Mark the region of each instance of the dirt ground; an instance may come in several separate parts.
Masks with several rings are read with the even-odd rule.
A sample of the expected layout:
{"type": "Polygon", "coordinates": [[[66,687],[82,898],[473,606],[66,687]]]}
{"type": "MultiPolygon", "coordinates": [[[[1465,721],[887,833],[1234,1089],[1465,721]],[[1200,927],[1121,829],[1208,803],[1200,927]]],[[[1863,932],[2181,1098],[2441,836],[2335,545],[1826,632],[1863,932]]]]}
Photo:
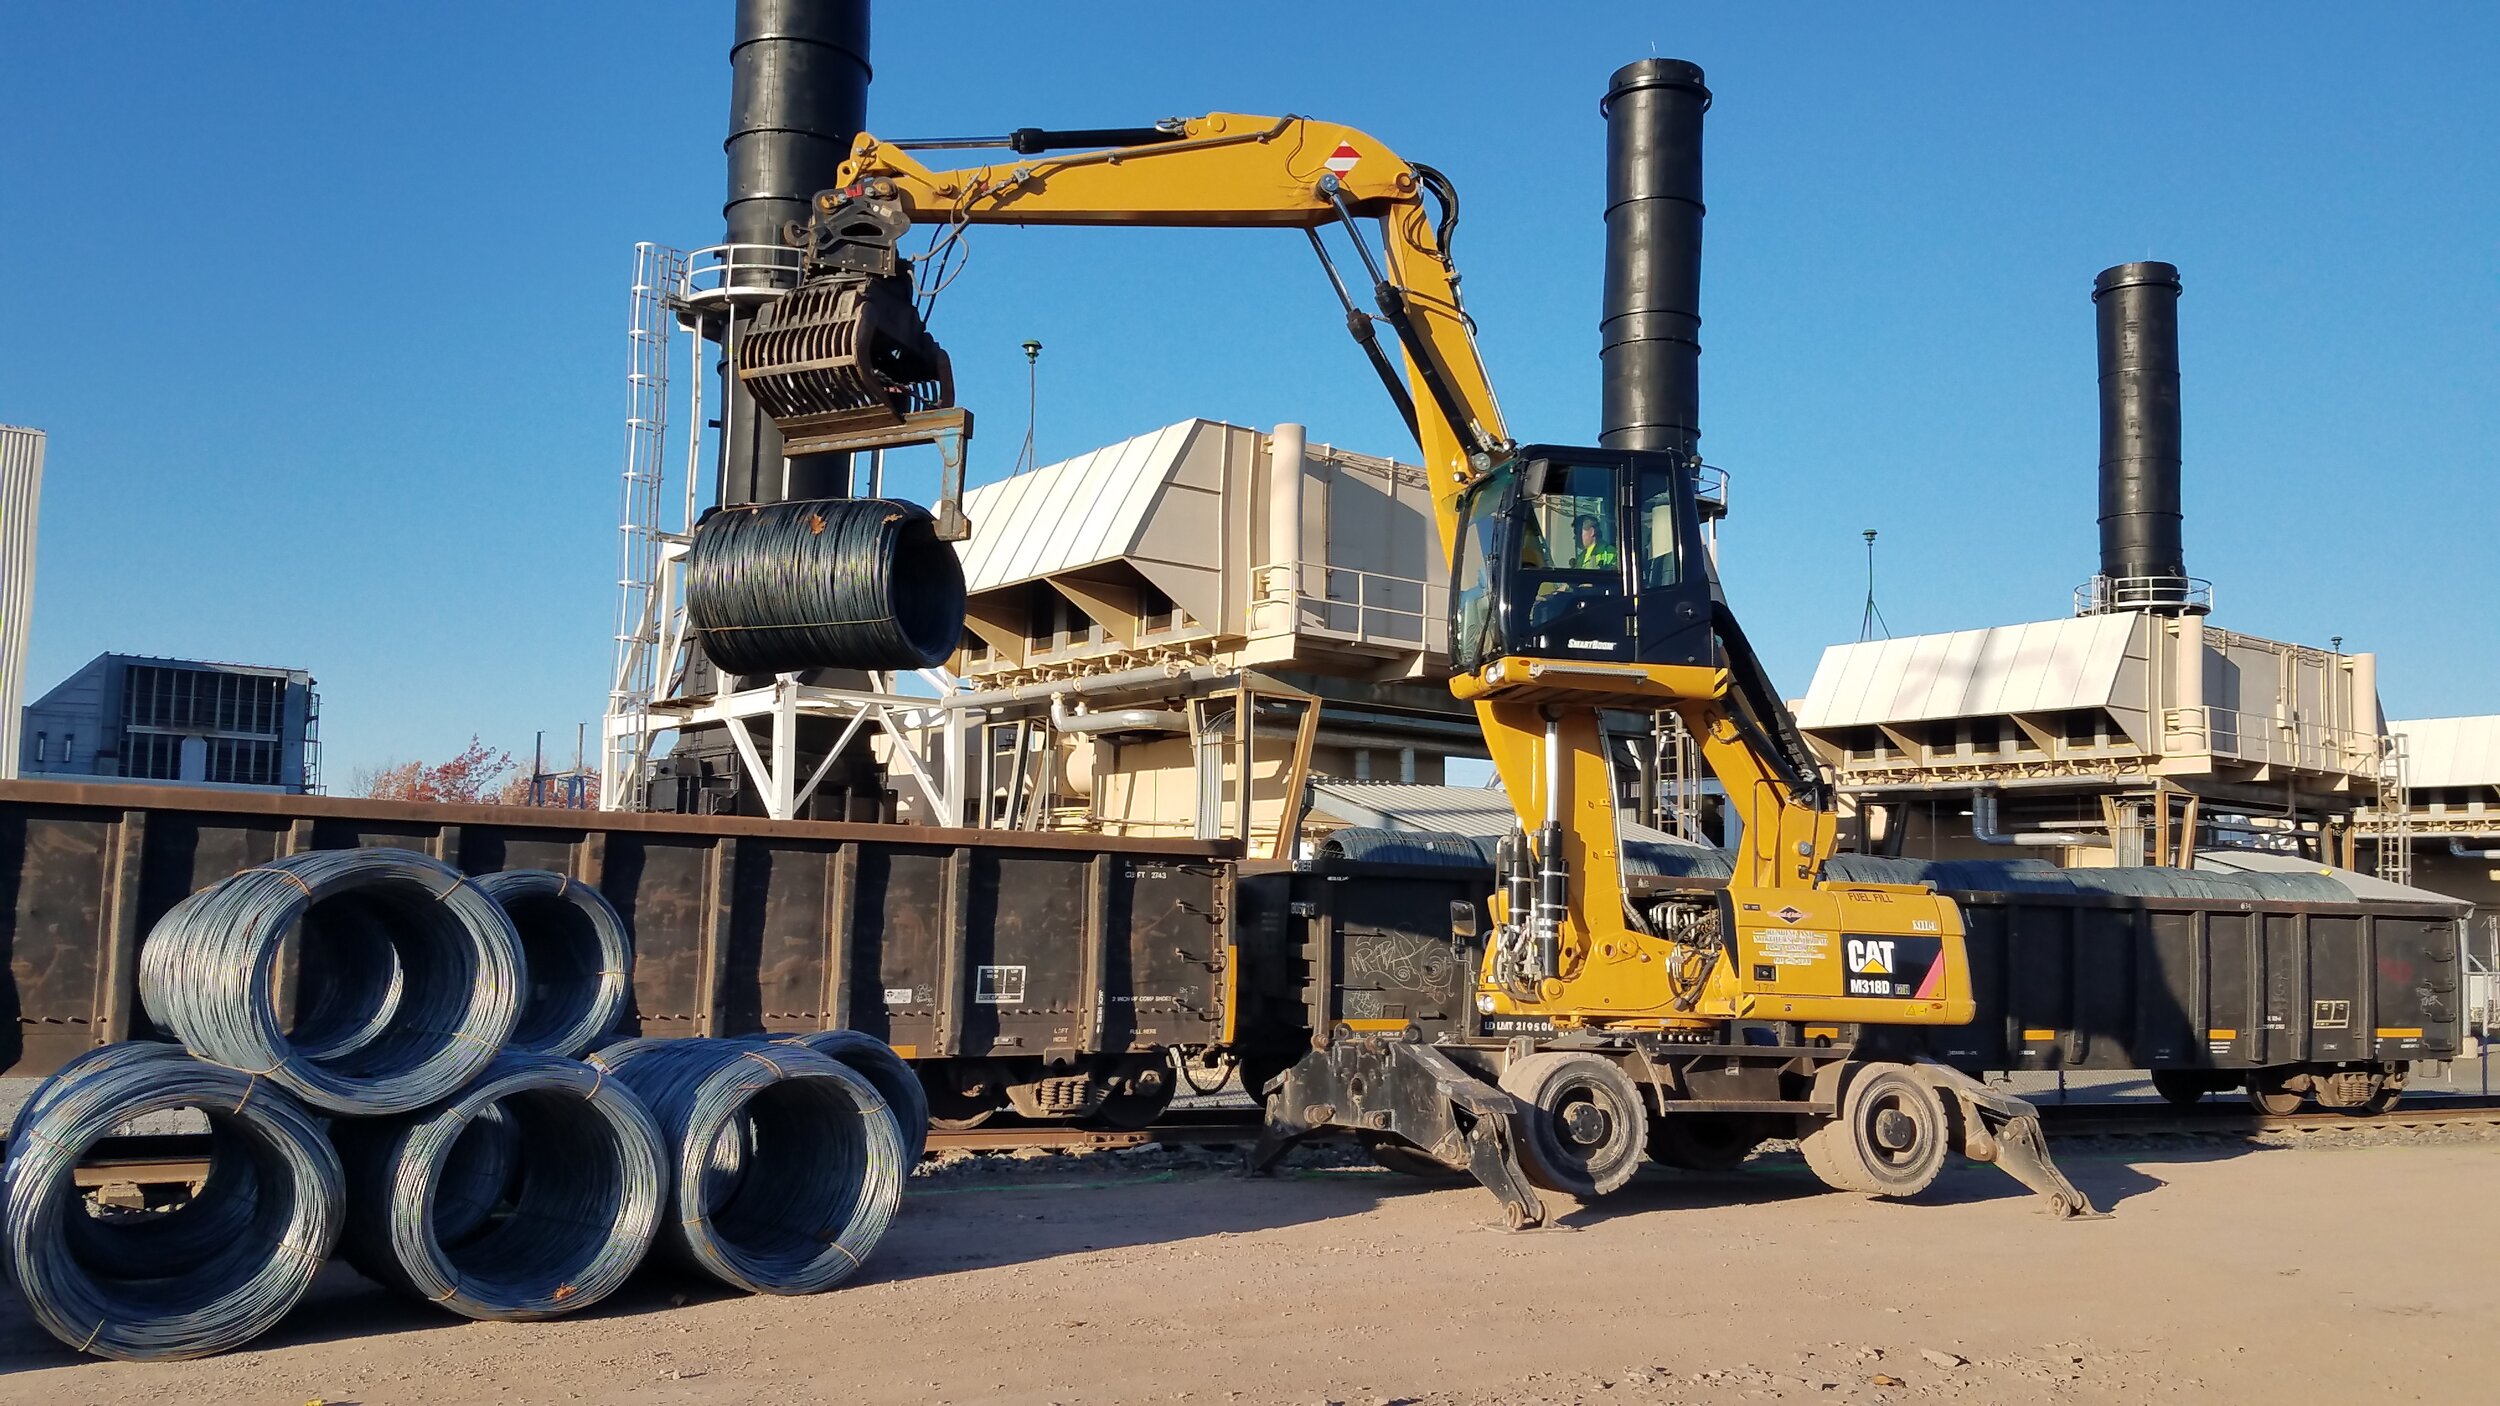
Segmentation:
{"type": "Polygon", "coordinates": [[[122,1403],[849,1402],[1463,1403],[2500,1401],[2500,1297],[2487,1292],[2483,1260],[2500,1240],[2500,1142],[2337,1137],[2286,1149],[2062,1144],[2061,1163],[2114,1218],[2057,1224],[1993,1170],[1956,1167],[1921,1204],[1885,1204],[1823,1192],[1789,1155],[1711,1177],[1659,1173],[1544,1232],[1493,1231],[1489,1196],[1358,1168],[1309,1168],[1254,1182],[1155,1153],[972,1164],[921,1182],[864,1280],[819,1298],[747,1299],[650,1276],[582,1317],[535,1325],[467,1323],[392,1299],[336,1266],[293,1317],[259,1345],[209,1361],[138,1366],[81,1360],[40,1332],[12,1295],[0,1309],[0,1402],[122,1403]]]}

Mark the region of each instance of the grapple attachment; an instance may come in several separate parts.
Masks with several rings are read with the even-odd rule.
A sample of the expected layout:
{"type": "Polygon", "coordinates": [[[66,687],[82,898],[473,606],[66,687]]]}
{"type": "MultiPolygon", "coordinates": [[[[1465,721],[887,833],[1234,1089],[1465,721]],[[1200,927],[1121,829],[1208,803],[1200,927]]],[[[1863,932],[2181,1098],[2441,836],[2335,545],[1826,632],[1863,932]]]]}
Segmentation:
{"type": "Polygon", "coordinates": [[[802,284],[764,307],[745,331],[737,356],[739,378],[789,441],[822,443],[848,434],[897,426],[908,417],[954,405],[951,361],[927,330],[916,308],[910,263],[894,246],[909,224],[908,215],[891,199],[827,192],[807,226],[790,232],[806,257],[802,284]]]}

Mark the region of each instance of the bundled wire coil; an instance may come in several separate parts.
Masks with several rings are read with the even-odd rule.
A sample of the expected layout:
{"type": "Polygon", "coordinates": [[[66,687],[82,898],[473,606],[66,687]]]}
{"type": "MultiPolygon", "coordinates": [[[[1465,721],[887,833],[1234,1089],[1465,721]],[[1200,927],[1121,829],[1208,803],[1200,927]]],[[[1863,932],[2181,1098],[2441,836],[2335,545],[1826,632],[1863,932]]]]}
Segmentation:
{"type": "Polygon", "coordinates": [[[825,499],[736,506],[716,511],[697,526],[687,560],[686,609],[704,653],[727,674],[764,675],[815,668],[904,669],[932,667],[945,661],[961,644],[967,585],[954,548],[936,538],[930,513],[913,503],[886,499],[825,499]]]}
{"type": "Polygon", "coordinates": [[[929,1110],[926,1092],[912,1068],[885,1042],[859,1031],[842,1030],[817,1032],[781,1037],[777,1043],[802,1045],[835,1059],[873,1084],[897,1119],[906,1167],[916,1165],[924,1154],[929,1126],[929,1110]]]}
{"type": "Polygon", "coordinates": [[[524,978],[517,935],[496,902],[446,864],[410,850],[373,848],[308,852],[243,871],[177,905],[148,935],[139,960],[139,989],[149,1018],[202,1058],[273,1080],[325,1113],[374,1116],[408,1111],[447,1097],[478,1074],[512,1032],[524,978]],[[319,947],[347,916],[376,928],[397,959],[391,965],[340,963],[326,992],[309,980],[299,993],[348,1011],[304,1009],[296,1027],[316,1034],[309,1044],[289,1035],[282,1022],[276,990],[279,945],[300,922],[306,948],[319,947]],[[394,988],[386,1003],[372,984],[384,979],[394,988]]]}
{"type": "Polygon", "coordinates": [[[501,1055],[457,1099],[417,1114],[339,1124],[336,1135],[351,1192],[342,1253],[366,1277],[473,1319],[541,1320],[586,1308],[616,1290],[641,1262],[660,1224],[671,1175],[665,1137],[636,1094],[586,1063],[514,1050],[501,1055]]]}
{"type": "Polygon", "coordinates": [[[508,1044],[513,1048],[567,1058],[577,1057],[596,1047],[625,1017],[631,998],[631,944],[622,918],[597,890],[549,870],[513,870],[486,875],[474,881],[509,917],[520,943],[529,988],[508,1044]]]}
{"type": "Polygon", "coordinates": [[[300,1300],[338,1237],[344,1202],[340,1164],[319,1122],[273,1082],[202,1060],[170,1045],[126,1042],[83,1055],[43,1084],[18,1117],[0,1173],[0,1228],[11,1277],[45,1330],[82,1352],[128,1361],[194,1358],[237,1346],[272,1326],[300,1300]],[[118,1127],[148,1115],[187,1108],[203,1111],[211,1125],[212,1168],[199,1198],[183,1209],[92,1226],[74,1173],[88,1150],[118,1127]]]}
{"type": "Polygon", "coordinates": [[[872,1084],[834,1059],[806,1048],[752,1040],[632,1040],[593,1056],[591,1061],[642,1096],[672,1144],[674,1162],[669,1220],[660,1237],[673,1256],[735,1287],[760,1293],[797,1294],[826,1290],[853,1274],[877,1245],[899,1206],[905,1164],[899,1126],[872,1084]]]}

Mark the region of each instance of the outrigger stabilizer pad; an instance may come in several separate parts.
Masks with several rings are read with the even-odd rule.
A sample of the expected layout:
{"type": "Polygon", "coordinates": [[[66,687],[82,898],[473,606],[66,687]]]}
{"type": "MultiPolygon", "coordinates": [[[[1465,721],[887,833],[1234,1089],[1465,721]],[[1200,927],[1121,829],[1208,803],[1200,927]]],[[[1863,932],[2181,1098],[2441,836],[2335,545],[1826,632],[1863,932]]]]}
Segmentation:
{"type": "Polygon", "coordinates": [[[1408,1039],[1356,1036],[1341,1027],[1337,1037],[1287,1070],[1266,1090],[1266,1125],[1247,1162],[1251,1175],[1266,1173],[1291,1148],[1316,1133],[1331,1129],[1394,1136],[1454,1170],[1470,1172],[1502,1204],[1506,1226],[1517,1231],[1545,1224],[1546,1208],[1520,1168],[1515,1140],[1515,1104],[1510,1095],[1468,1074],[1439,1051],[1408,1039]]]}
{"type": "Polygon", "coordinates": [[[1990,1088],[1966,1072],[1924,1060],[1907,1067],[1956,1105],[1963,1138],[1962,1152],[1970,1161],[1995,1164],[2023,1185],[2048,1199],[2052,1215],[2059,1218],[2105,1219],[2050,1159],[2037,1108],[2025,1100],[1990,1088]]]}

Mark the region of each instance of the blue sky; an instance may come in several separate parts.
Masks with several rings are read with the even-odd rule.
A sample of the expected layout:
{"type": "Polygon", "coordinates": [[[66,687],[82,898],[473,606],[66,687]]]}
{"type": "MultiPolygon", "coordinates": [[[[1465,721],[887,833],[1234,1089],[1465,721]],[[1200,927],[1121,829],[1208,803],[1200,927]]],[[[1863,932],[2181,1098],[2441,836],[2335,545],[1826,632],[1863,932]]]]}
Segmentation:
{"type": "MultiPolygon", "coordinates": [[[[886,136],[1121,124],[1208,110],[1309,113],[1352,124],[1456,178],[1466,202],[1456,253],[1507,413],[1521,438],[1594,438],[1603,81],[1617,64],[1656,53],[1700,62],[1712,83],[1703,332],[1704,452],[1735,475],[1723,563],[1730,593],[1784,689],[1801,693],[1822,644],[1855,637],[1863,589],[1860,530],[1880,529],[1883,612],[1899,634],[2058,616],[2094,562],[2092,274],[2146,256],[2181,265],[2189,569],[2214,580],[2225,627],[2382,653],[2382,695],[2396,717],[2499,710],[2500,440],[2500,128],[2490,109],[2500,13],[2479,7],[1538,5],[1302,6],[1096,14],[1031,4],[884,6],[869,124],[886,136]]],[[[40,690],[103,648],[306,666],[322,681],[331,782],[391,758],[448,755],[474,731],[518,753],[599,713],[610,651],[627,275],[636,239],[695,246],[719,239],[728,5],[23,5],[0,19],[0,419],[51,431],[31,676],[40,690]]],[[[1039,442],[1047,460],[1189,416],[1309,423],[1314,437],[1386,454],[1410,448],[1351,347],[1298,234],[985,230],[935,322],[981,425],[973,478],[1004,474],[1023,431],[1023,339],[1044,341],[1039,442]]]]}

